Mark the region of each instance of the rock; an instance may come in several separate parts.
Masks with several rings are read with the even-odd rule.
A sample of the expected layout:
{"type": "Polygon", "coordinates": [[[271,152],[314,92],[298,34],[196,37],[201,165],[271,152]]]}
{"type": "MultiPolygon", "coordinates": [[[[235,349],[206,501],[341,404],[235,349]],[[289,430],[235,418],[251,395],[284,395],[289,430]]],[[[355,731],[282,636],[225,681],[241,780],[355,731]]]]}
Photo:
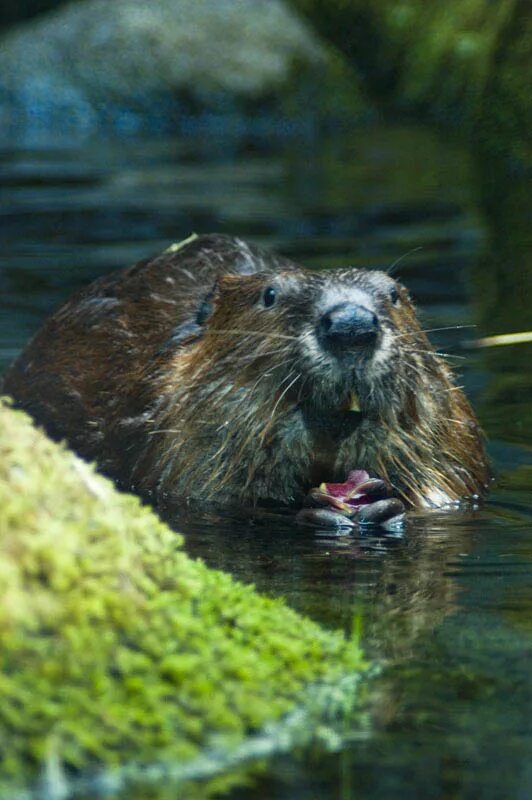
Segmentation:
{"type": "MultiPolygon", "coordinates": [[[[81,0],[52,11],[9,32],[0,42],[0,104],[6,124],[48,127],[58,125],[90,130],[103,124],[135,129],[149,123],[152,128],[175,126],[183,116],[210,113],[233,115],[257,111],[256,104],[270,101],[278,113],[302,93],[315,92],[317,84],[326,84],[321,100],[325,102],[335,81],[355,83],[338,65],[339,59],[282,0],[160,0],[150,3],[141,0],[81,0]]],[[[299,115],[308,113],[308,103],[301,102],[296,110],[299,115]]],[[[361,107],[365,107],[356,91],[351,92],[361,107]]]]}
{"type": "MultiPolygon", "coordinates": [[[[10,797],[39,778],[62,789],[44,794],[48,797],[64,796],[69,780],[82,780],[88,771],[104,780],[133,763],[147,765],[156,761],[186,770],[210,745],[218,755],[235,750],[248,734],[285,714],[301,702],[310,683],[334,684],[349,671],[356,676],[364,667],[358,646],[338,632],[328,632],[286,607],[281,601],[268,599],[223,574],[187,557],[181,550],[181,537],[167,527],[137,498],[120,492],[73,453],[50,441],[25,415],[0,402],[0,638],[3,646],[0,667],[0,742],[0,797],[10,797]]],[[[340,682],[334,689],[339,700],[343,696],[340,682]]],[[[216,761],[209,764],[214,775],[216,761]]]]}

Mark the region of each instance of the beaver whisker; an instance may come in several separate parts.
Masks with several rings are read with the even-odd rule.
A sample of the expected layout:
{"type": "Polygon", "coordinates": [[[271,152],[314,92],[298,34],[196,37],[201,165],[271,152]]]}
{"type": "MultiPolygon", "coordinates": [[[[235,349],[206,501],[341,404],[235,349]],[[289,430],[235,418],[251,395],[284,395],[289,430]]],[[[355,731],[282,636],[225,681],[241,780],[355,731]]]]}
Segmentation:
{"type": "Polygon", "coordinates": [[[286,381],[290,379],[290,378],[294,373],[294,368],[292,368],[284,377],[273,391],[273,393],[274,393],[278,392],[286,381]]]}
{"type": "Polygon", "coordinates": [[[463,385],[457,385],[446,389],[441,390],[442,392],[443,393],[463,390],[466,387],[463,385]]]}
{"type": "Polygon", "coordinates": [[[416,335],[442,331],[455,330],[469,328],[474,328],[479,327],[475,324],[468,324],[466,325],[456,325],[450,326],[440,327],[429,329],[424,329],[414,330],[403,333],[398,333],[394,334],[396,338],[401,338],[410,336],[415,337],[416,335]]]}
{"type": "MultiPolygon", "coordinates": [[[[275,391],[279,391],[282,386],[289,378],[294,373],[296,365],[295,362],[292,366],[292,368],[278,385],[275,391]]],[[[298,378],[302,377],[302,372],[298,372],[298,378]]]]}
{"type": "MultiPolygon", "coordinates": [[[[270,351],[254,353],[250,355],[242,357],[239,363],[247,363],[251,364],[255,361],[271,357],[275,355],[282,354],[288,352],[286,348],[281,348],[281,349],[270,351]]],[[[275,368],[277,368],[283,364],[287,361],[283,362],[275,362],[275,368]]]]}
{"type": "MultiPolygon", "coordinates": [[[[254,395],[253,394],[260,381],[267,377],[271,377],[272,373],[270,372],[266,372],[259,376],[259,377],[252,386],[250,390],[250,395],[254,395]]],[[[290,363],[292,359],[290,358],[285,360],[285,361],[275,365],[275,369],[286,365],[290,363]]],[[[292,371],[288,374],[293,374],[293,369],[292,371]]]]}
{"type": "Polygon", "coordinates": [[[420,354],[428,354],[434,356],[439,356],[445,358],[453,358],[461,360],[467,360],[467,356],[462,356],[457,354],[447,353],[441,351],[431,350],[424,350],[418,349],[408,348],[407,352],[411,353],[420,354]]]}
{"type": "MultiPolygon", "coordinates": [[[[290,389],[301,377],[301,373],[297,373],[295,377],[288,385],[277,400],[270,415],[269,419],[265,427],[261,436],[261,442],[264,442],[267,433],[274,418],[278,407],[281,402],[287,393],[290,389]]],[[[283,381],[278,388],[282,385],[285,381],[283,381]]],[[[290,374],[289,375],[293,374],[293,370],[290,374]]]]}
{"type": "Polygon", "coordinates": [[[294,341],[299,341],[299,338],[295,336],[284,334],[271,333],[264,331],[259,331],[244,329],[205,329],[203,336],[232,334],[233,335],[246,335],[257,336],[267,338],[277,338],[294,341]]]}
{"type": "Polygon", "coordinates": [[[413,248],[397,258],[391,265],[391,266],[384,270],[390,276],[397,265],[414,253],[419,251],[423,249],[422,245],[417,247],[413,248]]]}
{"type": "Polygon", "coordinates": [[[441,417],[442,420],[467,427],[469,427],[469,423],[468,421],[464,421],[453,418],[451,418],[441,417]]]}
{"type": "Polygon", "coordinates": [[[165,434],[169,433],[173,433],[177,434],[182,432],[183,428],[168,428],[166,429],[162,429],[154,430],[150,431],[147,435],[151,437],[151,436],[165,434]]]}
{"type": "Polygon", "coordinates": [[[297,399],[298,403],[302,402],[303,396],[303,392],[306,386],[309,381],[309,379],[308,375],[304,376],[302,381],[299,386],[298,390],[297,399]]]}

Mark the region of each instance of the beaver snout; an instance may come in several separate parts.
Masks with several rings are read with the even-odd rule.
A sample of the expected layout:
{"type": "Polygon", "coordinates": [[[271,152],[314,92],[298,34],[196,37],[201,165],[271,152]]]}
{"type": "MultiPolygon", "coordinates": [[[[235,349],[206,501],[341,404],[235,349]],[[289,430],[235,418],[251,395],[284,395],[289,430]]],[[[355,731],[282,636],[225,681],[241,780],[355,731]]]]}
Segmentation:
{"type": "Polygon", "coordinates": [[[375,343],[379,330],[379,323],[376,314],[369,309],[361,305],[349,302],[342,302],[332,307],[323,314],[318,322],[317,331],[318,339],[324,348],[336,351],[355,346],[365,346],[375,343]]]}

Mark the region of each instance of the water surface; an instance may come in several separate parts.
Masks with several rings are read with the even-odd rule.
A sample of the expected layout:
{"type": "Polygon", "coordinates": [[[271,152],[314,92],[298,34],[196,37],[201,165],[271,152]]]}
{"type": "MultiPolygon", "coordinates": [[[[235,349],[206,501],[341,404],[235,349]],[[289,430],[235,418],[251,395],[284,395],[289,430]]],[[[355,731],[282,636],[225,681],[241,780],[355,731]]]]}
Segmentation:
{"type": "Polygon", "coordinates": [[[327,626],[349,629],[359,619],[368,654],[384,666],[375,683],[372,736],[362,739],[354,725],[340,752],[296,752],[263,765],[254,785],[232,791],[233,800],[335,798],[365,800],[396,798],[529,798],[532,793],[532,457],[531,345],[486,352],[462,350],[461,343],[476,336],[530,328],[531,258],[521,185],[493,185],[462,148],[419,127],[398,125],[294,139],[198,136],[177,140],[35,144],[0,143],[0,168],[2,259],[0,267],[0,369],[13,358],[49,311],[89,280],[154,253],[192,233],[217,231],[240,235],[276,249],[311,267],[324,268],[347,265],[386,268],[402,257],[394,273],[409,286],[428,328],[452,328],[432,334],[435,342],[449,353],[487,429],[498,482],[484,508],[452,514],[436,513],[412,519],[404,536],[322,534],[297,530],[290,515],[268,515],[250,520],[169,509],[166,516],[185,533],[188,551],[287,602],[327,626]]]}

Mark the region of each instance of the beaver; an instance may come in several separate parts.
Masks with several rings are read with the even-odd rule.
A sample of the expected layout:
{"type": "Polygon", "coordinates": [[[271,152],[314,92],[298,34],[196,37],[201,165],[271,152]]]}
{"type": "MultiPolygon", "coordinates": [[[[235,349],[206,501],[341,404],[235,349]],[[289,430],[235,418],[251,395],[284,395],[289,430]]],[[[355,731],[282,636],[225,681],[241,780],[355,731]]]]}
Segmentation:
{"type": "Polygon", "coordinates": [[[407,290],[385,272],[360,269],[312,271],[235,237],[215,234],[192,237],[153,258],[94,281],[49,318],[6,373],[3,389],[56,439],[65,439],[82,457],[94,461],[121,486],[159,501],[166,495],[248,508],[263,504],[309,506],[300,519],[321,524],[340,524],[354,518],[337,499],[343,485],[366,506],[357,508],[359,521],[382,522],[402,519],[402,510],[444,506],[484,493],[489,477],[482,433],[468,401],[421,328],[407,290]],[[368,473],[351,473],[351,483],[342,484],[349,471],[360,466],[368,473]]]}

